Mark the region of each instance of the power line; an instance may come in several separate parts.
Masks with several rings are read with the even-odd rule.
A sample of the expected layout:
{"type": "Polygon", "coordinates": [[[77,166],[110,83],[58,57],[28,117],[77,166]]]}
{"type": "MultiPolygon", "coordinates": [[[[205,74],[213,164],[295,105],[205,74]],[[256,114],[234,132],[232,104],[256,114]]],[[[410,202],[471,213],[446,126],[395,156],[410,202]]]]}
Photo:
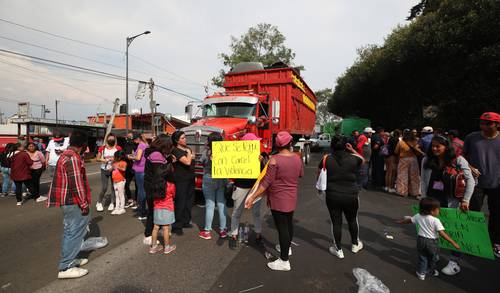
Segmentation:
{"type": "Polygon", "coordinates": [[[76,42],[81,44],[98,48],[123,54],[125,53],[122,51],[110,48],[87,42],[78,40],[64,36],[52,33],[35,28],[28,26],[20,24],[4,19],[0,18],[0,21],[16,26],[48,35],[70,41],[76,42]]]}
{"type": "MultiPolygon", "coordinates": [[[[62,35],[57,34],[48,32],[43,30],[13,22],[5,19],[0,18],[0,21],[19,27],[55,37],[89,46],[98,48],[110,51],[117,53],[124,54],[124,52],[116,49],[106,47],[96,44],[67,37],[62,35]]],[[[217,90],[213,88],[190,79],[174,72],[168,70],[146,60],[138,56],[133,54],[128,54],[130,55],[146,64],[168,73],[179,77],[187,81],[198,85],[202,87],[207,87],[213,90],[217,90]]]]}
{"type": "MultiPolygon", "coordinates": [[[[96,73],[103,77],[115,78],[125,80],[125,77],[114,74],[109,73],[95,70],[79,66],[72,65],[70,64],[33,56],[25,54],[23,54],[8,50],[0,49],[0,52],[5,52],[11,54],[17,55],[28,58],[39,60],[46,62],[64,66],[67,66],[63,68],[66,69],[74,68],[94,73],[96,73]],[[65,68],[69,66],[71,68],[65,68]]],[[[159,88],[166,90],[196,101],[200,101],[200,99],[193,97],[183,93],[161,85],[154,84],[159,88]]],[[[146,83],[148,82],[135,79],[129,77],[129,80],[146,83]]],[[[12,65],[20,67],[22,66],[12,64],[12,65]]],[[[26,69],[29,70],[31,69],[26,69]]]]}
{"type": "MultiPolygon", "coordinates": [[[[112,101],[104,97],[99,95],[80,88],[74,86],[63,82],[59,80],[45,76],[46,79],[63,85],[74,89],[93,96],[97,97],[109,102],[113,102],[112,101]]],[[[8,62],[2,61],[0,61],[0,63],[2,63],[13,66],[21,68],[28,71],[33,72],[40,74],[39,70],[38,72],[29,68],[23,66],[8,62]]]]}

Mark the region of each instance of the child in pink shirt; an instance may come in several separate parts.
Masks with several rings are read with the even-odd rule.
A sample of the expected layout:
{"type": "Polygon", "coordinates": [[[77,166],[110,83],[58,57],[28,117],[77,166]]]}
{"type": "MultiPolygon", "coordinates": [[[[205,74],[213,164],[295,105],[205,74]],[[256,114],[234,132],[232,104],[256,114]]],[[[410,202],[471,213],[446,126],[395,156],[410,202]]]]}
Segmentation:
{"type": "Polygon", "coordinates": [[[170,241],[170,230],[171,224],[175,223],[174,202],[175,192],[175,186],[173,182],[167,181],[165,191],[166,189],[166,194],[164,198],[154,198],[154,227],[152,233],[152,245],[149,252],[153,254],[159,252],[163,250],[162,246],[157,244],[158,233],[161,226],[163,230],[164,244],[164,253],[167,254],[175,250],[177,245],[172,245],[170,241]]]}

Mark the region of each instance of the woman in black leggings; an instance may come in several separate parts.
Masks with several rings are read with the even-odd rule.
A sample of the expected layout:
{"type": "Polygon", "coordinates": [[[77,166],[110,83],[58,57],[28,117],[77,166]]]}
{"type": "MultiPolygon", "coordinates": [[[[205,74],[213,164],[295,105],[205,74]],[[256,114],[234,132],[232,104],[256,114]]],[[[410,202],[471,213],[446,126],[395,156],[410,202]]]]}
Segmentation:
{"type": "Polygon", "coordinates": [[[347,138],[343,136],[336,136],[332,139],[331,146],[331,154],[326,156],[320,163],[319,168],[323,168],[323,160],[325,160],[325,165],[327,172],[326,202],[330,215],[332,224],[333,244],[329,250],[332,254],[342,259],[344,256],[341,246],[342,226],[342,214],[344,214],[347,220],[352,243],[351,252],[356,253],[362,249],[363,245],[359,238],[358,212],[359,204],[359,188],[356,183],[356,172],[363,162],[363,158],[359,156],[348,142],[347,138]]]}

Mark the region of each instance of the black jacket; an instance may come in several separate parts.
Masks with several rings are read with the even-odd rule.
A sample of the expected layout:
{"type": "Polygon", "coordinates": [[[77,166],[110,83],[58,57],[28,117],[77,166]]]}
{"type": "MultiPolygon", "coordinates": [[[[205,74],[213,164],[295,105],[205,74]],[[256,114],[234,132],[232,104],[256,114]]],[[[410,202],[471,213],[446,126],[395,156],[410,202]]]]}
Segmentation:
{"type": "Polygon", "coordinates": [[[158,161],[154,161],[154,162],[150,159],[150,155],[158,151],[147,148],[144,155],[146,160],[144,175],[144,188],[146,193],[146,197],[150,199],[160,199],[165,198],[166,192],[166,185],[167,181],[173,182],[173,169],[171,157],[166,157],[162,154],[164,161],[162,162],[158,161]]]}

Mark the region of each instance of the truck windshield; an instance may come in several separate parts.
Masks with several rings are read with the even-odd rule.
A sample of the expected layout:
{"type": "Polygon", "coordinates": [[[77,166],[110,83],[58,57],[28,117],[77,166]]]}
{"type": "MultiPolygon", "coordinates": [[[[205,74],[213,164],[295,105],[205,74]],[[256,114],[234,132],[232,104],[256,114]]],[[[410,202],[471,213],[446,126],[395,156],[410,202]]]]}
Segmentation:
{"type": "Polygon", "coordinates": [[[228,117],[247,118],[251,116],[255,116],[256,106],[255,104],[241,103],[217,103],[211,104],[204,105],[203,110],[203,117],[228,117]]]}

